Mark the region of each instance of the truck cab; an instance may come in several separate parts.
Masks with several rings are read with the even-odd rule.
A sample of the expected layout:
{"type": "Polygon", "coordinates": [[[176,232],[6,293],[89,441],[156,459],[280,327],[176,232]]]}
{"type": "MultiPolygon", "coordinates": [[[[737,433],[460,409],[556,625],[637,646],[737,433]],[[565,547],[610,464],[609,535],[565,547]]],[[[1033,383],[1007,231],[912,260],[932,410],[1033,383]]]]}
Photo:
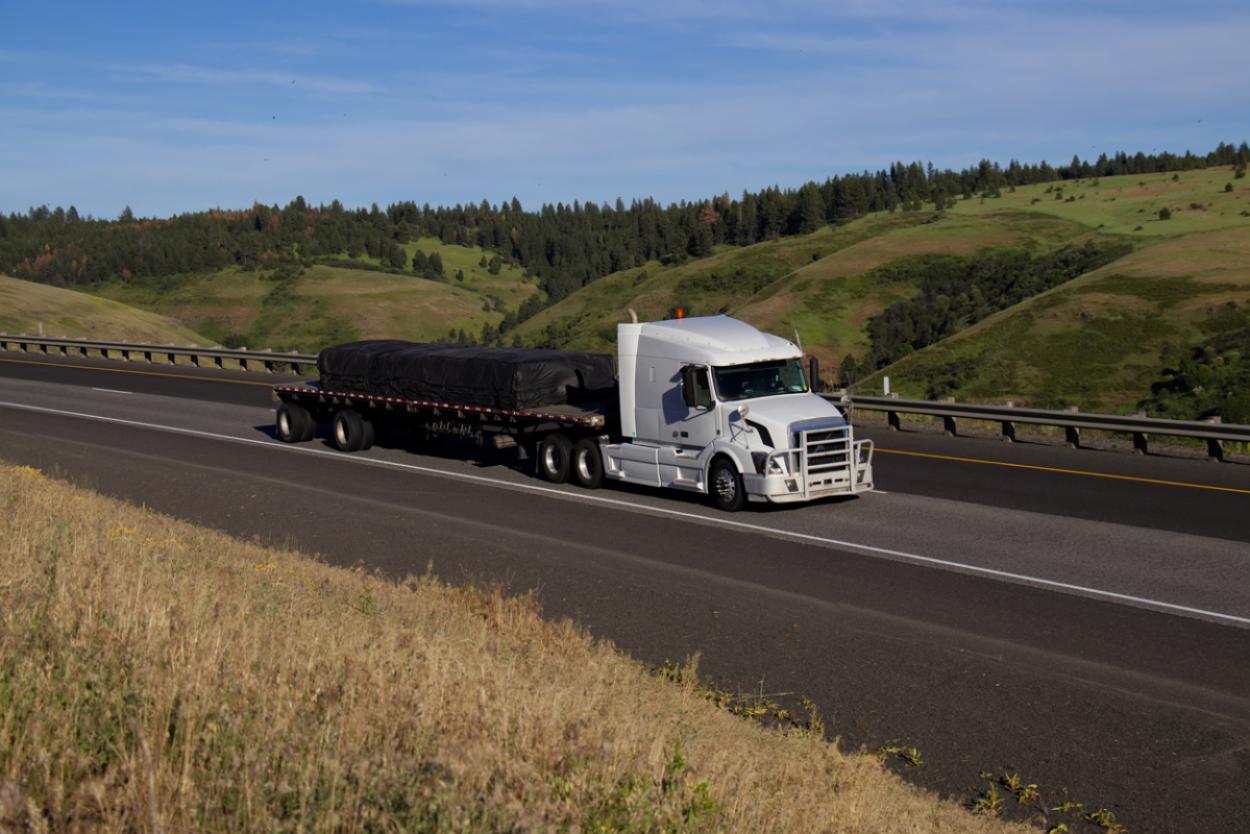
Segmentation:
{"type": "Polygon", "coordinates": [[[802,369],[802,351],[793,342],[762,332],[745,323],[724,315],[618,325],[618,367],[620,439],[601,443],[603,470],[606,479],[707,493],[718,507],[735,511],[747,501],[797,502],[835,495],[852,495],[872,489],[871,440],[855,441],[848,420],[836,406],[813,393],[802,369]]]}

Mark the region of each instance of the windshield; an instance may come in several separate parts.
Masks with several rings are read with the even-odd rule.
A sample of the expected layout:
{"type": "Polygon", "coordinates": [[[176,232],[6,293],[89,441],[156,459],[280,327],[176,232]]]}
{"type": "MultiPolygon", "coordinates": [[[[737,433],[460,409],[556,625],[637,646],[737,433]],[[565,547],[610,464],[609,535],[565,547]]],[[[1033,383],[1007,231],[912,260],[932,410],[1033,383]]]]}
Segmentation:
{"type": "Polygon", "coordinates": [[[809,390],[799,358],[792,358],[725,367],[713,368],[718,392],[722,400],[735,400],[794,393],[804,393],[809,390]]]}

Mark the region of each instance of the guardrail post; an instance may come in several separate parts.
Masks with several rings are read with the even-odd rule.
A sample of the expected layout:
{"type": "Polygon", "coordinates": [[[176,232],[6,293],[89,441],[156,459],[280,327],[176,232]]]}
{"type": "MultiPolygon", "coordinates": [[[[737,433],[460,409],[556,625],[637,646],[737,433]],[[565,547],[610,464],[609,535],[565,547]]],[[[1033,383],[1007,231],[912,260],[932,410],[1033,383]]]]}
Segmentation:
{"type": "Polygon", "coordinates": [[[146,362],[151,363],[153,362],[153,356],[152,351],[144,351],[144,357],[146,362]]]}
{"type": "MultiPolygon", "coordinates": [[[[1223,444],[1221,440],[1214,438],[1207,438],[1208,460],[1214,462],[1222,462],[1225,458],[1223,444]]],[[[1206,418],[1205,422],[1214,424],[1218,424],[1222,423],[1222,418],[1218,416],[1206,418]]]]}
{"type": "MultiPolygon", "coordinates": [[[[955,417],[947,415],[943,416],[944,430],[947,435],[953,437],[957,436],[957,426],[955,417]]],[[[955,397],[945,397],[940,402],[955,403],[955,397]]]]}
{"type": "MultiPolygon", "coordinates": [[[[1001,430],[1000,439],[1005,442],[1015,442],[1016,438],[1016,434],[1014,422],[1004,419],[1001,423],[1001,430]]],[[[1014,408],[1014,401],[1006,401],[1005,407],[1010,408],[1014,408]]]]}
{"type": "MultiPolygon", "coordinates": [[[[1148,443],[1148,437],[1144,432],[1136,431],[1132,433],[1133,453],[1145,455],[1149,454],[1148,443]]],[[[1146,418],[1147,414],[1143,411],[1138,411],[1133,415],[1138,418],[1146,418]]]]}
{"type": "MultiPolygon", "coordinates": [[[[1077,449],[1081,447],[1080,436],[1080,429],[1076,426],[1065,426],[1065,439],[1066,445],[1073,449],[1077,449]]],[[[1079,408],[1071,406],[1064,409],[1066,412],[1073,413],[1078,412],[1079,408]]]]}
{"type": "MultiPolygon", "coordinates": [[[[887,423],[889,430],[896,431],[901,431],[901,423],[899,414],[897,411],[887,410],[887,423]]],[[[896,392],[895,394],[886,394],[892,399],[898,399],[896,392]]]]}

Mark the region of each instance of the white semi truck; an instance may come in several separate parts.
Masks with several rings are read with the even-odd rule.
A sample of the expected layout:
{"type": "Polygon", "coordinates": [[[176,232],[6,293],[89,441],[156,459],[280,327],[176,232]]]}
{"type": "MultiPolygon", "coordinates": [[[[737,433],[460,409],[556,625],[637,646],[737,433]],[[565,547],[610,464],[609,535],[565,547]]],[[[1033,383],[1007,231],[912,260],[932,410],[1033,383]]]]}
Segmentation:
{"type": "MultiPolygon", "coordinates": [[[[851,426],[840,408],[812,392],[802,368],[802,351],[795,344],[725,315],[618,324],[615,391],[598,404],[561,402],[525,407],[502,407],[466,397],[459,379],[413,397],[378,387],[376,373],[371,385],[328,384],[324,367],[321,383],[275,387],[277,436],[288,443],[312,439],[319,423],[329,423],[332,443],[346,452],[371,446],[377,423],[402,423],[432,434],[472,435],[499,448],[517,445],[545,480],[598,488],[606,480],[704,493],[722,510],[735,511],[748,501],[801,502],[830,496],[853,495],[873,489],[871,440],[855,440],[851,426]]],[[[474,362],[515,362],[518,352],[475,348],[474,362]]],[[[551,358],[586,356],[547,351],[551,358]]]]}

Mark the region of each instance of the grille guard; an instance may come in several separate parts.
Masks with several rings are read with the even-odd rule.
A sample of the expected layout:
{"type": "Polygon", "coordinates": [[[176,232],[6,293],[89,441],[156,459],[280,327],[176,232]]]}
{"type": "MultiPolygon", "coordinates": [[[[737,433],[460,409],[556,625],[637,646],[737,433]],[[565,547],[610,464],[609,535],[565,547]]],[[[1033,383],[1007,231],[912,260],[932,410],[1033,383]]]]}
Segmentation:
{"type": "Polygon", "coordinates": [[[768,472],[770,463],[776,459],[785,471],[784,477],[797,479],[800,489],[796,494],[807,498],[839,494],[852,494],[872,489],[871,468],[874,447],[872,439],[855,440],[850,424],[839,426],[814,428],[792,432],[796,448],[770,453],[763,471],[768,472]]]}

